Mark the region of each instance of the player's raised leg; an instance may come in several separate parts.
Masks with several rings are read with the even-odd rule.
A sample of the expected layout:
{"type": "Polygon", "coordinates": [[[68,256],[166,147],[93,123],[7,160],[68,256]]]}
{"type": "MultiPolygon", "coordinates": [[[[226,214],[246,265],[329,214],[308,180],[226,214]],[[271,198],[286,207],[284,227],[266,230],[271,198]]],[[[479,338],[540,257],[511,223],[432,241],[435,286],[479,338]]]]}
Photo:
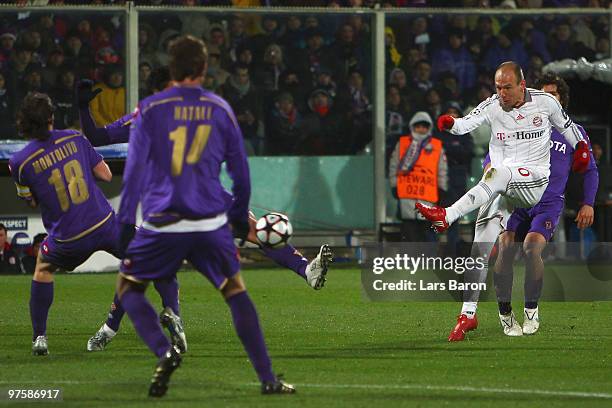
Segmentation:
{"type": "Polygon", "coordinates": [[[333,254],[329,245],[325,244],[321,246],[317,255],[310,263],[296,248],[289,244],[279,248],[271,248],[261,245],[256,235],[256,224],[257,220],[253,212],[249,211],[249,232],[247,236],[247,240],[255,245],[259,245],[264,254],[281,266],[285,267],[292,270],[306,281],[313,289],[318,290],[324,286],[329,265],[333,260],[333,254]]]}

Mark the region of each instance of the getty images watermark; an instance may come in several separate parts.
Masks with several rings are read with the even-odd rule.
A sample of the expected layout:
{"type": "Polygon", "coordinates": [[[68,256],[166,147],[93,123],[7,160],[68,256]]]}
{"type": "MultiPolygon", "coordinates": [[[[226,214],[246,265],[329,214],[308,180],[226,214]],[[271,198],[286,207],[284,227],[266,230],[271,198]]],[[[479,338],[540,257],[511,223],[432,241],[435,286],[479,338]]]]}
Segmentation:
{"type": "Polygon", "coordinates": [[[511,267],[507,267],[501,272],[496,271],[495,265],[497,250],[492,243],[469,243],[453,248],[444,243],[366,243],[361,248],[362,271],[361,276],[363,293],[368,300],[375,301],[467,301],[524,300],[534,294],[540,299],[550,301],[579,301],[612,300],[612,243],[600,243],[589,248],[579,247],[574,244],[548,244],[542,252],[545,266],[543,284],[529,277],[530,270],[526,267],[523,246],[519,243],[513,250],[515,254],[511,267]]]}

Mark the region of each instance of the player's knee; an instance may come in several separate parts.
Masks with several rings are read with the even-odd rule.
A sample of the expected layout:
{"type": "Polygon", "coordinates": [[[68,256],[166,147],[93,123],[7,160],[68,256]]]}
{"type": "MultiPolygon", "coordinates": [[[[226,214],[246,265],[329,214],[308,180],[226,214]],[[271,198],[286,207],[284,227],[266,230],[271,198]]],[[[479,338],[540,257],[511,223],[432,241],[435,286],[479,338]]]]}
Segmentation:
{"type": "Polygon", "coordinates": [[[240,293],[246,291],[246,287],[242,279],[240,274],[237,274],[233,277],[228,279],[226,283],[220,290],[223,297],[227,299],[240,293]]]}
{"type": "Polygon", "coordinates": [[[525,239],[523,245],[523,249],[526,259],[532,259],[541,258],[542,252],[546,244],[546,240],[545,237],[538,233],[529,233],[525,239]]]}
{"type": "Polygon", "coordinates": [[[509,252],[512,248],[514,244],[514,232],[508,231],[506,231],[499,236],[498,247],[500,253],[505,253],[509,252]]]}
{"type": "Polygon", "coordinates": [[[120,298],[128,291],[138,291],[143,292],[146,290],[147,284],[146,282],[137,282],[130,280],[119,274],[117,280],[116,291],[119,298],[120,298]]]}

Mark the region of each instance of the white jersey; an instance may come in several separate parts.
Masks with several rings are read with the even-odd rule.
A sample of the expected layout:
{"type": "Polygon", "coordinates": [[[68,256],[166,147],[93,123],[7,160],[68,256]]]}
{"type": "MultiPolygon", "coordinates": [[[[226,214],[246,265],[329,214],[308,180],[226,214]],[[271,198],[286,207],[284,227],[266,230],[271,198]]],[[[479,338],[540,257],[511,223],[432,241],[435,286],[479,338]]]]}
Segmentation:
{"type": "Polygon", "coordinates": [[[501,166],[514,167],[523,166],[537,169],[548,178],[550,171],[550,139],[553,125],[563,135],[570,145],[574,147],[583,138],[581,133],[562,108],[558,101],[552,95],[535,89],[526,88],[525,103],[519,107],[508,111],[502,110],[497,93],[481,103],[463,118],[455,119],[454,124],[450,132],[454,134],[465,134],[475,129],[485,122],[491,126],[491,135],[489,147],[492,168],[501,166]]]}

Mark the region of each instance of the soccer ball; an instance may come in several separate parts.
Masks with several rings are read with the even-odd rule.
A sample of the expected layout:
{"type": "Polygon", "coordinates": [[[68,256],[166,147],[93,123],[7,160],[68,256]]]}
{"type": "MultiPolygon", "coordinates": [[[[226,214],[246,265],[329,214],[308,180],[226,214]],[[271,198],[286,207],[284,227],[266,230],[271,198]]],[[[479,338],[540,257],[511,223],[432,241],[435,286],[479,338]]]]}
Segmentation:
{"type": "Polygon", "coordinates": [[[279,213],[272,212],[264,215],[256,222],[256,235],[259,242],[264,246],[272,248],[277,248],[286,245],[292,234],[293,230],[291,223],[286,215],[279,213]]]}

